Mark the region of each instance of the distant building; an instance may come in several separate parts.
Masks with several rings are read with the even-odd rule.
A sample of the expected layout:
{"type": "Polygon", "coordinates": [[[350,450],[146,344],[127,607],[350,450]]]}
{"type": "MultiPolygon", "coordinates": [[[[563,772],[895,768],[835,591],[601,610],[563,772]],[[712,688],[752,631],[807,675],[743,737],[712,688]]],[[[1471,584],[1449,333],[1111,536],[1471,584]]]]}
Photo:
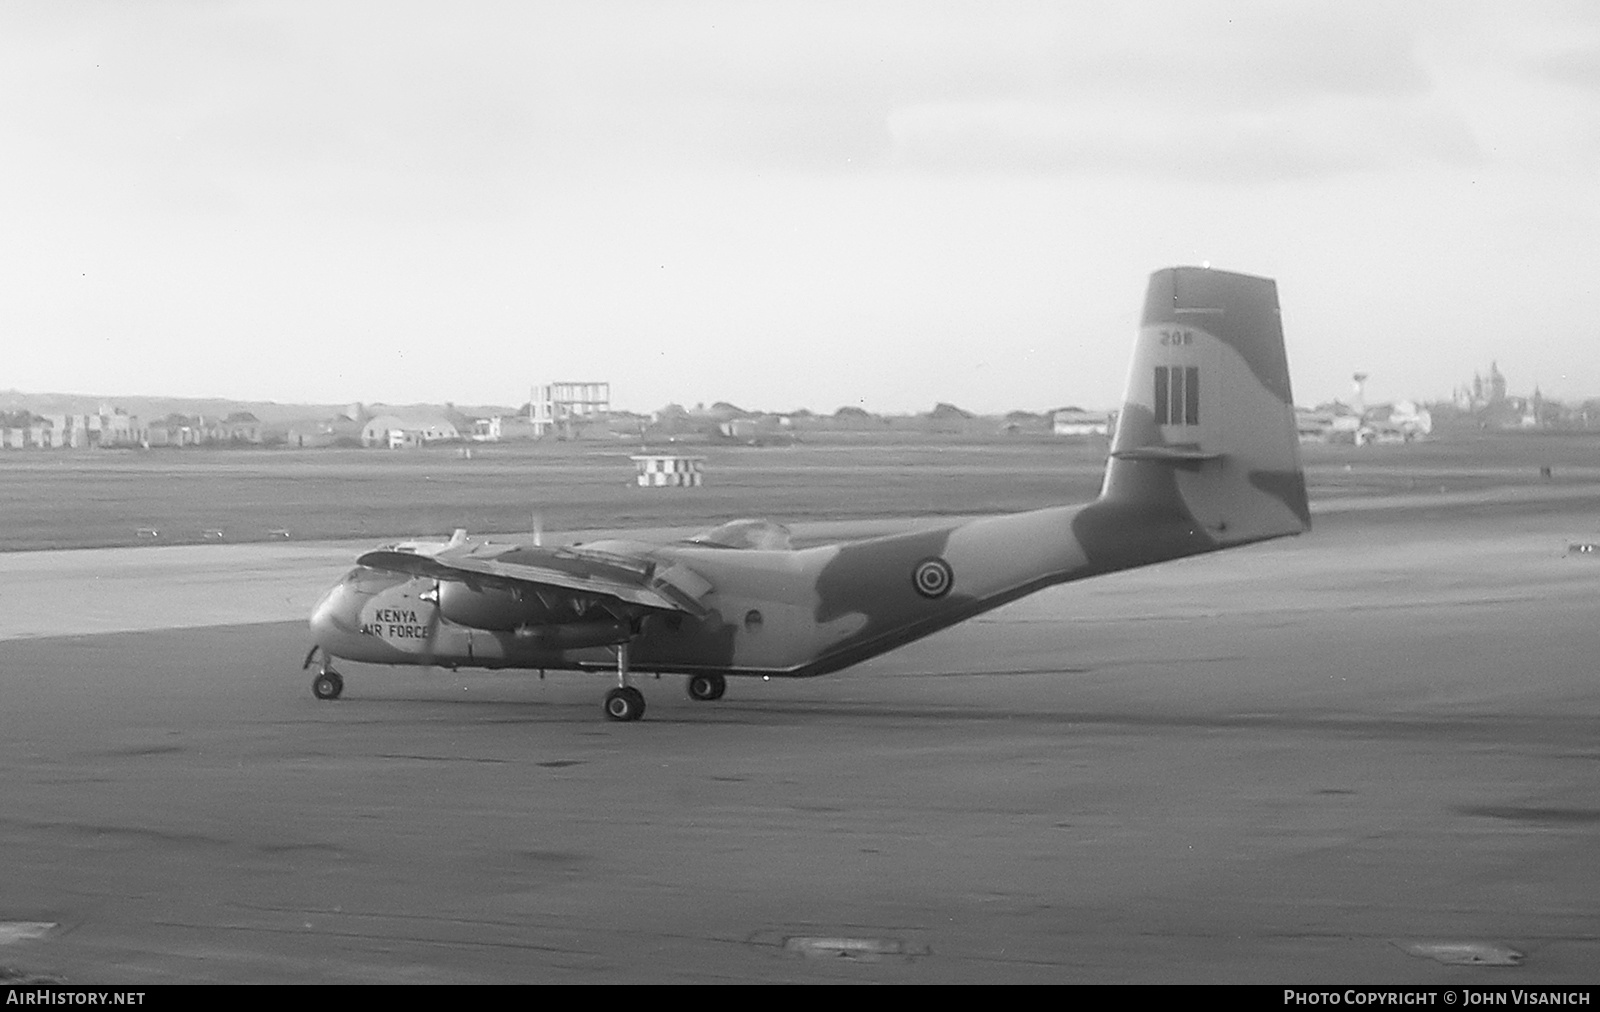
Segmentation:
{"type": "Polygon", "coordinates": [[[1405,440],[1409,441],[1431,435],[1433,428],[1432,413],[1425,407],[1411,401],[1401,400],[1390,406],[1388,421],[1403,434],[1405,440]]]}
{"type": "Polygon", "coordinates": [[[503,418],[497,415],[489,418],[478,418],[473,421],[470,437],[473,441],[483,442],[492,441],[500,441],[503,437],[503,418]]]}
{"type": "Polygon", "coordinates": [[[755,446],[774,445],[791,445],[796,441],[789,416],[773,415],[763,415],[754,417],[731,418],[718,423],[712,432],[713,438],[740,442],[755,446]]]}
{"type": "Polygon", "coordinates": [[[1488,378],[1480,374],[1475,374],[1471,385],[1457,388],[1454,398],[1457,407],[1466,412],[1474,412],[1486,407],[1491,407],[1499,405],[1507,400],[1507,381],[1498,369],[1497,362],[1491,362],[1488,378]]]}
{"type": "Polygon", "coordinates": [[[262,426],[254,414],[249,412],[235,412],[220,422],[215,424],[208,429],[208,435],[211,442],[241,444],[258,444],[262,442],[262,426]]]}
{"type": "Polygon", "coordinates": [[[9,449],[40,448],[50,449],[67,448],[73,449],[140,445],[144,438],[144,429],[137,418],[121,410],[102,406],[97,413],[35,415],[27,411],[5,413],[0,423],[0,448],[9,449]]]}
{"type": "Polygon", "coordinates": [[[533,386],[528,415],[537,436],[543,436],[557,430],[570,435],[576,425],[589,421],[603,419],[610,411],[609,382],[584,382],[563,381],[533,386]]]}
{"type": "Polygon", "coordinates": [[[288,427],[285,436],[285,445],[291,448],[315,448],[342,445],[352,446],[361,444],[362,426],[345,412],[326,419],[303,421],[288,427]]]}
{"type": "Polygon", "coordinates": [[[101,446],[120,446],[129,447],[142,445],[145,440],[145,430],[138,418],[119,408],[101,404],[98,414],[90,418],[91,428],[98,431],[97,443],[101,446]]]}
{"type": "Polygon", "coordinates": [[[1110,418],[1107,412],[1090,412],[1077,407],[1066,407],[1052,413],[1052,431],[1057,436],[1107,436],[1110,431],[1110,418]]]}
{"type": "Polygon", "coordinates": [[[720,422],[717,427],[718,434],[726,438],[740,440],[752,439],[762,431],[759,421],[755,419],[736,418],[720,422]]]}
{"type": "Polygon", "coordinates": [[[1327,442],[1334,425],[1335,413],[1330,410],[1295,407],[1296,418],[1299,441],[1303,443],[1327,442]]]}
{"type": "Polygon", "coordinates": [[[460,440],[461,434],[454,424],[440,415],[391,413],[376,416],[367,421],[361,431],[361,442],[364,447],[399,448],[413,448],[436,442],[460,440]]]}
{"type": "Polygon", "coordinates": [[[534,426],[526,414],[519,413],[512,415],[500,416],[499,440],[504,441],[524,441],[536,438],[534,426]]]}
{"type": "Polygon", "coordinates": [[[149,426],[146,433],[145,446],[174,446],[179,447],[197,445],[207,441],[206,426],[203,416],[189,416],[173,413],[149,426]]]}
{"type": "Polygon", "coordinates": [[[82,448],[90,445],[90,437],[89,416],[84,414],[53,414],[45,417],[44,427],[40,434],[43,441],[38,444],[54,448],[82,448]]]}
{"type": "Polygon", "coordinates": [[[1393,404],[1379,404],[1363,409],[1336,400],[1311,409],[1296,407],[1297,429],[1301,443],[1339,443],[1360,446],[1376,444],[1409,442],[1429,436],[1433,429],[1432,416],[1428,409],[1410,401],[1398,401],[1393,404]]]}

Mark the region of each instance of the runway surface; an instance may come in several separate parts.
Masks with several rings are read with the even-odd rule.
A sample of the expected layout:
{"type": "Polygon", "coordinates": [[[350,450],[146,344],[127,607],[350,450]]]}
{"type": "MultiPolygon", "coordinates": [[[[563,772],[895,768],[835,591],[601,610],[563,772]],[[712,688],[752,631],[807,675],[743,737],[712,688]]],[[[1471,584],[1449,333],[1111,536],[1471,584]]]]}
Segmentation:
{"type": "MultiPolygon", "coordinates": [[[[691,703],[677,678],[642,681],[650,709],[641,724],[607,724],[598,708],[606,679],[347,668],[346,698],[318,703],[298,665],[308,645],[304,621],[266,622],[255,597],[318,593],[349,561],[341,546],[275,546],[307,557],[160,556],[76,558],[102,585],[82,633],[127,614],[134,631],[48,636],[12,617],[0,651],[0,968],[75,982],[1120,981],[1514,983],[1593,982],[1600,955],[1594,855],[1600,850],[1600,638],[1594,613],[1600,558],[1567,554],[1569,542],[1600,539],[1592,501],[1556,499],[1537,510],[1491,498],[1444,509],[1327,513],[1312,536],[1056,588],[846,672],[807,682],[732,681],[723,702],[691,703]],[[186,601],[193,628],[164,628],[157,602],[186,601]]],[[[11,559],[5,610],[31,585],[47,612],[70,611],[73,582],[49,564],[11,559]]]]}

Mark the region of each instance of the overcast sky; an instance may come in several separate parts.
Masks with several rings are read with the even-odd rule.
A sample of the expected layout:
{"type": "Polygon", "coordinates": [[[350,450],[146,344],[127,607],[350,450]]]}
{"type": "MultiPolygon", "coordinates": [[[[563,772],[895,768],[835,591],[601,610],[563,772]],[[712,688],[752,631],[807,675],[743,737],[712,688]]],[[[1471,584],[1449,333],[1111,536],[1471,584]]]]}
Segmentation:
{"type": "Polygon", "coordinates": [[[1169,264],[1201,263],[1278,278],[1298,402],[1348,396],[1352,371],[1368,371],[1371,398],[1440,398],[1497,359],[1513,391],[1600,397],[1600,2],[1447,2],[781,3],[159,2],[10,0],[0,7],[0,389],[310,401],[524,403],[533,381],[609,379],[617,406],[640,410],[721,399],[760,409],[924,411],[940,400],[983,411],[1117,402],[1147,274],[1169,264]]]}

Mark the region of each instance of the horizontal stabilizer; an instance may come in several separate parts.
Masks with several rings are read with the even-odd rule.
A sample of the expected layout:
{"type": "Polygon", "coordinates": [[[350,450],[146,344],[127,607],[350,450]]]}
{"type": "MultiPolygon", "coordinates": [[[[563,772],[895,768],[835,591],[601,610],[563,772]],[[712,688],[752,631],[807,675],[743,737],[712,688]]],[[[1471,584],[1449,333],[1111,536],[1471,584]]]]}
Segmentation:
{"type": "Polygon", "coordinates": [[[1115,451],[1109,455],[1117,460],[1140,460],[1177,463],[1182,462],[1198,462],[1222,459],[1224,455],[1219,452],[1206,452],[1201,450],[1172,446],[1151,445],[1115,451]]]}

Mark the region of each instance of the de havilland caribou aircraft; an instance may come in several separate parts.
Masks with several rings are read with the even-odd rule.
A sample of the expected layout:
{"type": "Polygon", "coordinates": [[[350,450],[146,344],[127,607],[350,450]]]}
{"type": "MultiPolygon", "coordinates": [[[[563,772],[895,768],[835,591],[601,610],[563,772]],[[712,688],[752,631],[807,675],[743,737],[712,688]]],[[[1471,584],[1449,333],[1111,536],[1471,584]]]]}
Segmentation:
{"type": "Polygon", "coordinates": [[[386,665],[611,671],[618,684],[605,696],[604,713],[614,721],[638,720],[646,700],[629,682],[630,671],[684,674],[693,699],[718,700],[729,676],[806,677],[835,672],[1055,584],[1304,532],[1310,522],[1275,282],[1267,278],[1179,266],[1152,275],[1101,492],[1096,500],[832,545],[793,549],[782,527],[762,521],[735,521],[676,544],[610,540],[565,547],[467,540],[403,543],[365,553],[344,580],[326,593],[310,618],[315,644],[302,667],[318,664],[312,691],[321,699],[337,699],[344,687],[334,659],[386,665]]]}

